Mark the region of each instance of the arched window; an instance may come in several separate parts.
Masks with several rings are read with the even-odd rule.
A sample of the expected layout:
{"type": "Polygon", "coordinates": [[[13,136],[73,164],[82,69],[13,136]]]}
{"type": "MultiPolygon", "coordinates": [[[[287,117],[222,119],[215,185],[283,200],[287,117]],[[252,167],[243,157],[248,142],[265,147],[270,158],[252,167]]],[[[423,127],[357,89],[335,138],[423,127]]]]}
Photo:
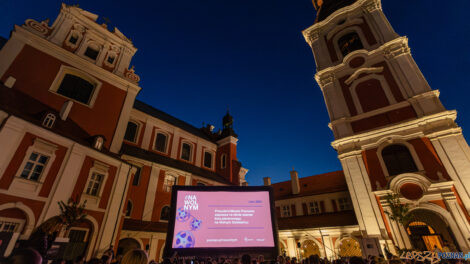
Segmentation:
{"type": "Polygon", "coordinates": [[[226,154],[222,154],[221,157],[221,167],[222,169],[226,168],[226,154]]]}
{"type": "Polygon", "coordinates": [[[56,116],[54,114],[50,113],[48,113],[45,117],[42,124],[43,126],[48,128],[52,128],[55,122],[56,118],[56,116]]]}
{"type": "Polygon", "coordinates": [[[133,206],[132,201],[130,200],[128,200],[126,210],[125,216],[128,217],[130,217],[132,212],[133,206]]]}
{"type": "Polygon", "coordinates": [[[135,122],[131,121],[129,121],[127,126],[124,138],[127,141],[136,143],[134,142],[136,142],[139,125],[135,122]]]}
{"type": "Polygon", "coordinates": [[[155,150],[156,150],[160,152],[166,153],[167,144],[167,140],[168,138],[166,134],[161,133],[157,133],[155,141],[155,150]]]}
{"type": "Polygon", "coordinates": [[[66,73],[64,76],[60,85],[57,90],[57,93],[67,97],[75,100],[81,103],[88,104],[90,103],[90,100],[96,85],[78,76],[72,74],[66,73]]]}
{"type": "Polygon", "coordinates": [[[170,211],[170,207],[168,206],[164,206],[161,211],[160,220],[169,220],[170,211]]]}
{"type": "Polygon", "coordinates": [[[192,151],[192,146],[188,143],[183,143],[182,146],[181,155],[181,159],[188,161],[191,161],[192,151]]]}
{"type": "Polygon", "coordinates": [[[356,32],[350,32],[339,38],[338,42],[338,46],[343,56],[343,57],[352,52],[356,50],[363,49],[363,45],[359,36],[356,32]]]}
{"type": "Polygon", "coordinates": [[[416,165],[410,152],[406,146],[396,144],[388,146],[382,150],[382,157],[387,169],[390,176],[396,175],[408,172],[414,172],[418,170],[416,165]]]}

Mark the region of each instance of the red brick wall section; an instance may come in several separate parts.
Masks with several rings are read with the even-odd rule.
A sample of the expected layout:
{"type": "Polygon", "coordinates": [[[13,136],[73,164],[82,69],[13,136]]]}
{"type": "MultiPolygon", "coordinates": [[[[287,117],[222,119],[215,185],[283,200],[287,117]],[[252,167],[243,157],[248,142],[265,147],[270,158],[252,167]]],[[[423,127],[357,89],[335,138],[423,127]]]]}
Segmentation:
{"type": "MultiPolygon", "coordinates": [[[[8,189],[11,184],[25,157],[27,149],[34,144],[34,140],[39,137],[29,133],[25,133],[25,135],[19,145],[13,157],[3,175],[0,180],[0,189],[8,189]]],[[[58,146],[58,148],[55,153],[56,157],[48,173],[45,177],[43,184],[39,193],[39,196],[44,197],[48,197],[53,184],[56,178],[65,156],[67,148],[56,144],[50,141],[40,138],[51,143],[58,146]]]]}
{"type": "Polygon", "coordinates": [[[239,184],[238,174],[240,170],[239,162],[233,162],[237,160],[237,145],[229,143],[218,148],[216,155],[216,172],[221,175],[229,181],[237,185],[239,184]],[[226,167],[225,169],[221,169],[221,158],[222,154],[227,154],[226,167]]]}
{"type": "Polygon", "coordinates": [[[398,123],[402,121],[410,120],[416,118],[417,116],[412,106],[405,106],[405,107],[390,111],[370,117],[361,119],[357,121],[351,122],[352,129],[356,133],[358,133],[374,129],[388,125],[398,123]]]}
{"type": "Polygon", "coordinates": [[[160,173],[157,186],[157,191],[155,197],[154,203],[154,207],[151,220],[154,221],[159,221],[160,219],[161,210],[164,206],[169,205],[170,205],[171,201],[171,192],[165,192],[163,189],[163,184],[165,176],[165,171],[160,169],[160,173]]]}
{"type": "MultiPolygon", "coordinates": [[[[93,166],[94,159],[88,156],[86,156],[84,160],[83,165],[73,191],[71,197],[75,199],[80,199],[81,196],[85,189],[87,181],[89,176],[90,170],[93,166]]],[[[109,167],[108,175],[102,194],[100,202],[99,207],[103,209],[107,207],[108,202],[116,174],[117,168],[113,166],[109,167]]]]}
{"type": "Polygon", "coordinates": [[[437,205],[441,207],[445,210],[448,211],[448,209],[443,200],[431,200],[433,201],[429,201],[429,202],[437,205]]]}
{"type": "MultiPolygon", "coordinates": [[[[59,71],[61,65],[69,65],[26,44],[9,68],[1,78],[1,81],[5,81],[8,76],[12,76],[16,78],[15,89],[19,89],[59,112],[64,103],[70,99],[48,91],[59,71]]],[[[102,84],[95,102],[93,108],[84,105],[79,103],[74,103],[69,115],[70,118],[91,135],[102,135],[106,138],[105,145],[109,149],[126,96],[126,92],[106,82],[100,80],[102,84]]]]}
{"type": "Polygon", "coordinates": [[[27,218],[24,212],[21,210],[17,208],[8,208],[10,209],[1,210],[0,213],[0,217],[4,217],[18,219],[22,219],[26,220],[27,218]]]}
{"type": "Polygon", "coordinates": [[[390,226],[388,221],[387,220],[382,206],[380,202],[380,198],[377,196],[375,196],[376,200],[381,212],[381,215],[385,225],[389,238],[393,241],[393,239],[390,226]]]}
{"type": "Polygon", "coordinates": [[[450,181],[450,177],[447,172],[442,162],[438,156],[432,144],[428,138],[419,138],[408,141],[414,148],[426,172],[427,177],[434,181],[439,181],[438,172],[442,173],[443,178],[450,181]]]}
{"type": "Polygon", "coordinates": [[[148,185],[150,178],[151,170],[151,166],[143,166],[141,169],[140,180],[139,184],[136,186],[133,185],[133,180],[135,175],[133,174],[129,184],[129,188],[126,201],[125,202],[125,207],[127,207],[127,202],[129,199],[132,201],[132,205],[131,218],[134,219],[142,220],[144,213],[144,208],[146,197],[148,191],[149,185],[148,185]]]}
{"type": "Polygon", "coordinates": [[[470,223],[470,215],[466,209],[458,193],[455,188],[456,187],[452,187],[452,189],[457,199],[457,201],[459,205],[464,213],[466,217],[468,222],[470,223]]]}
{"type": "Polygon", "coordinates": [[[276,209],[276,215],[279,219],[281,216],[281,211],[279,206],[277,206],[276,209]]]}
{"type": "Polygon", "coordinates": [[[373,148],[375,149],[369,149],[362,152],[362,155],[365,166],[371,183],[372,189],[374,192],[376,189],[376,182],[378,181],[382,187],[386,186],[387,185],[387,181],[385,177],[384,173],[380,164],[379,159],[377,155],[377,148],[373,148]]]}
{"type": "Polygon", "coordinates": [[[361,106],[364,113],[370,111],[388,106],[390,104],[382,87],[380,82],[376,79],[371,79],[361,83],[356,86],[356,93],[358,97],[361,106]]]}
{"type": "Polygon", "coordinates": [[[144,249],[143,247],[143,250],[146,250],[146,246],[149,245],[149,238],[141,238],[143,245],[144,249]]]}

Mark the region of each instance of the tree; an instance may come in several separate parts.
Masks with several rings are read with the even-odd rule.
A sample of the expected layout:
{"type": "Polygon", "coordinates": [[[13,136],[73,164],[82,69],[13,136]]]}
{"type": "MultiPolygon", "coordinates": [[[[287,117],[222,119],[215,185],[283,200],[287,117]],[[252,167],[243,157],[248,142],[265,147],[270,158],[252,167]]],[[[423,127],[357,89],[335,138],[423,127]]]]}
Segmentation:
{"type": "Polygon", "coordinates": [[[385,198],[389,205],[391,210],[389,211],[385,211],[385,212],[390,218],[391,219],[398,223],[401,223],[404,227],[409,221],[411,216],[409,213],[410,208],[408,204],[404,204],[400,202],[399,195],[397,194],[388,194],[385,198]]]}

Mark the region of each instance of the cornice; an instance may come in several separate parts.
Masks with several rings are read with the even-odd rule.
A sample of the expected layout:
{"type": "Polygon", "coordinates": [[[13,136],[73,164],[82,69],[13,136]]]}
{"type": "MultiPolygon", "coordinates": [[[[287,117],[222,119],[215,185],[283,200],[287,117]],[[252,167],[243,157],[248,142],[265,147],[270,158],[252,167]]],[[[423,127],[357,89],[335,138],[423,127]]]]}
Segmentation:
{"type": "Polygon", "coordinates": [[[440,121],[450,121],[454,124],[457,114],[455,110],[450,111],[444,111],[431,115],[426,116],[413,120],[363,133],[335,140],[330,145],[339,152],[339,157],[349,156],[349,153],[357,151],[361,152],[363,147],[388,136],[399,135],[404,131],[414,131],[419,130],[421,131],[420,135],[432,138],[440,137],[448,135],[453,135],[461,133],[461,127],[449,127],[442,129],[441,127],[437,127],[438,129],[434,130],[429,126],[440,121]]]}

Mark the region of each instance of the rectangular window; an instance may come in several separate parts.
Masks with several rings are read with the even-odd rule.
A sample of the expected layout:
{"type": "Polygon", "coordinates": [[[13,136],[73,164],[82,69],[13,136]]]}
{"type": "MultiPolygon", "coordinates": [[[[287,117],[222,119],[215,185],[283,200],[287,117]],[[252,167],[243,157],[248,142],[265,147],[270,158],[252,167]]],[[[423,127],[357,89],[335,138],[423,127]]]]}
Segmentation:
{"type": "Polygon", "coordinates": [[[20,224],[19,223],[6,221],[0,220],[0,232],[5,232],[12,233],[16,232],[20,224]]]}
{"type": "Polygon", "coordinates": [[[282,207],[282,217],[290,217],[291,215],[291,209],[290,205],[285,205],[283,206],[282,207]]]}
{"type": "Polygon", "coordinates": [[[167,137],[165,134],[161,133],[157,133],[156,139],[155,142],[155,149],[160,152],[166,153],[167,137]]]}
{"type": "Polygon", "coordinates": [[[190,161],[191,157],[191,145],[187,143],[184,143],[182,144],[181,159],[188,161],[190,161]]]}
{"type": "Polygon", "coordinates": [[[93,172],[90,179],[86,190],[86,194],[93,196],[98,196],[99,194],[99,193],[103,179],[104,179],[104,175],[94,172],[93,172]]]}
{"type": "Polygon", "coordinates": [[[317,201],[312,201],[314,202],[309,202],[309,214],[318,214],[320,213],[320,209],[319,205],[317,201]]]}
{"type": "Polygon", "coordinates": [[[142,168],[138,167],[133,179],[133,186],[138,186],[140,182],[141,174],[141,169],[142,168]]]}
{"type": "Polygon", "coordinates": [[[204,152],[204,166],[208,168],[212,168],[212,153],[208,152],[204,152]]]}
{"type": "Polygon", "coordinates": [[[176,177],[170,175],[166,175],[164,180],[164,184],[163,188],[165,192],[171,192],[172,186],[176,184],[176,177]]]}
{"type": "Polygon", "coordinates": [[[85,104],[88,104],[93,93],[95,86],[91,83],[77,76],[70,74],[65,74],[65,75],[58,89],[57,88],[57,93],[85,104]]]}
{"type": "Polygon", "coordinates": [[[98,57],[99,51],[99,50],[94,49],[90,47],[88,47],[85,52],[84,55],[94,60],[98,57]]]}
{"type": "Polygon", "coordinates": [[[353,209],[352,208],[352,206],[349,199],[347,198],[340,198],[338,199],[339,209],[340,211],[349,210],[353,209]]]}
{"type": "Polygon", "coordinates": [[[49,159],[49,157],[35,152],[32,152],[20,176],[23,178],[35,181],[38,181],[40,177],[43,172],[47,162],[49,159]]]}

